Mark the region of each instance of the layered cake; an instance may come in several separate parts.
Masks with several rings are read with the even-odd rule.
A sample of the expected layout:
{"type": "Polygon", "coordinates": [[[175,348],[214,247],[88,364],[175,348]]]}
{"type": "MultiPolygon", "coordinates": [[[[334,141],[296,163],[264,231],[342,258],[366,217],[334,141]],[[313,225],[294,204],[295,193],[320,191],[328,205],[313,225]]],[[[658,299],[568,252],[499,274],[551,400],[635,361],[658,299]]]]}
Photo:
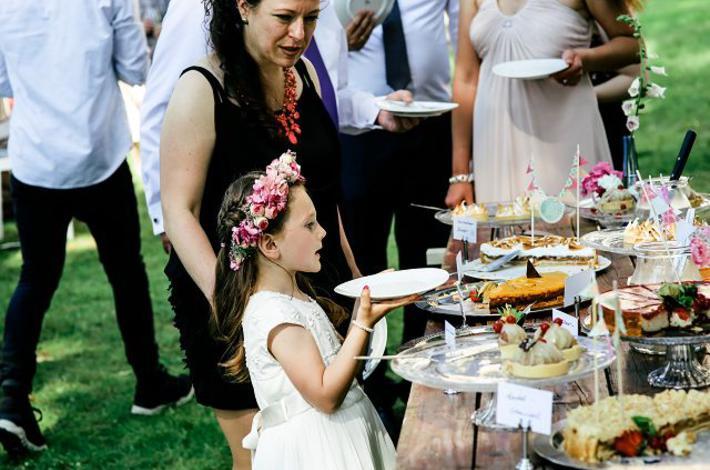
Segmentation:
{"type": "Polygon", "coordinates": [[[482,263],[487,264],[515,251],[521,251],[511,263],[518,264],[526,264],[529,259],[536,265],[576,264],[587,265],[595,265],[597,261],[597,255],[594,249],[580,245],[575,238],[550,235],[532,238],[529,236],[517,235],[514,236],[482,243],[480,247],[480,258],[482,263]]]}
{"type": "Polygon", "coordinates": [[[572,334],[562,326],[562,320],[558,318],[550,322],[545,322],[540,325],[534,334],[535,339],[543,338],[547,342],[552,344],[563,354],[564,358],[570,361],[574,361],[578,359],[584,351],[572,334]]]}
{"type": "Polygon", "coordinates": [[[462,216],[467,217],[480,222],[487,221],[488,219],[488,210],[484,204],[478,204],[474,203],[468,206],[465,201],[461,201],[461,203],[455,207],[452,211],[452,216],[462,216]]]}
{"type": "Polygon", "coordinates": [[[538,278],[519,277],[502,283],[490,289],[483,298],[487,301],[492,312],[497,308],[509,305],[517,309],[523,309],[532,304],[537,308],[544,308],[562,305],[563,301],[565,281],[568,276],[561,272],[544,273],[538,278]]]}
{"type": "Polygon", "coordinates": [[[623,404],[617,396],[609,397],[588,406],[582,406],[572,410],[567,415],[564,429],[562,430],[564,451],[571,457],[589,463],[598,463],[616,456],[631,457],[643,455],[655,455],[667,452],[677,455],[686,455],[691,450],[695,432],[710,427],[710,392],[670,390],[656,394],[652,397],[641,395],[623,395],[623,404]]]}
{"type": "Polygon", "coordinates": [[[565,359],[562,353],[552,344],[541,338],[537,339],[527,338],[511,351],[506,362],[503,363],[503,370],[508,374],[512,376],[524,378],[536,379],[559,376],[567,373],[570,367],[571,362],[565,359]]]}
{"type": "MultiPolygon", "coordinates": [[[[652,286],[631,286],[618,290],[620,310],[627,336],[640,336],[652,334],[667,330],[686,331],[690,333],[703,331],[704,327],[710,325],[710,282],[687,282],[682,284],[670,283],[652,286]]],[[[616,324],[615,311],[611,305],[602,305],[604,319],[610,331],[614,331],[616,324]]]]}

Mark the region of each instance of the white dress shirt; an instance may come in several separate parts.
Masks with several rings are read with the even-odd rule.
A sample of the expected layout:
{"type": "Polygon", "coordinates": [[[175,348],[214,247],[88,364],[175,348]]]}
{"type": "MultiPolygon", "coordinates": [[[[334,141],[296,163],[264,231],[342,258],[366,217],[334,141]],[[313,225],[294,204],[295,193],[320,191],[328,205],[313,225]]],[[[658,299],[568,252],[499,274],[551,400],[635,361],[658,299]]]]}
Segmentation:
{"type": "MultiPolygon", "coordinates": [[[[409,88],[416,100],[450,101],[450,52],[455,49],[457,39],[459,0],[398,0],[407,49],[407,53],[412,79],[409,88]],[[449,18],[449,41],[447,37],[445,15],[449,18]]],[[[353,88],[368,91],[376,95],[386,95],[394,91],[386,82],[386,73],[382,26],[378,26],[373,31],[365,46],[359,51],[349,53],[349,82],[353,88]]]]}
{"type": "MultiPolygon", "coordinates": [[[[162,25],[162,31],[155,50],[146,86],[146,91],[141,113],[141,166],[148,209],[155,234],[164,233],[159,184],[159,158],[160,136],[164,114],[173,89],[182,71],[210,52],[209,39],[202,0],[174,0],[170,3],[162,25]]],[[[315,38],[332,83],[336,90],[340,128],[345,132],[373,128],[379,109],[373,104],[374,98],[372,94],[351,89],[348,84],[347,42],[344,31],[335,14],[333,6],[329,4],[320,14],[315,33],[315,38]]]]}
{"type": "Polygon", "coordinates": [[[0,0],[0,95],[15,98],[8,149],[14,177],[27,184],[48,188],[63,189],[89,186],[107,179],[125,159],[132,144],[125,110],[117,79],[132,85],[140,84],[145,80],[148,64],[146,43],[142,26],[137,20],[131,0],[46,0],[38,1],[16,0],[0,0]]]}

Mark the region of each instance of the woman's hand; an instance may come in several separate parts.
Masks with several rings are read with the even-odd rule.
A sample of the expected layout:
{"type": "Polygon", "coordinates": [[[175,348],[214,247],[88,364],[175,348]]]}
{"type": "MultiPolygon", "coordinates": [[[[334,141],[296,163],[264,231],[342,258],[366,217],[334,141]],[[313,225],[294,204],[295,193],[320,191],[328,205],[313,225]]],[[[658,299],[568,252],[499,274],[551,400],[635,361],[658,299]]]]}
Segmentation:
{"type": "Polygon", "coordinates": [[[372,327],[389,312],[395,309],[412,303],[418,299],[419,295],[415,294],[403,298],[372,303],[370,296],[370,290],[368,286],[364,286],[359,301],[359,306],[357,311],[356,320],[367,327],[372,327]]]}
{"type": "Polygon", "coordinates": [[[581,49],[568,49],[563,52],[562,59],[570,66],[566,69],[551,76],[561,84],[565,86],[576,86],[580,81],[584,73],[583,60],[583,53],[581,49]]]}
{"type": "Polygon", "coordinates": [[[374,12],[370,10],[360,10],[355,15],[346,28],[346,32],[348,47],[348,51],[357,51],[361,49],[368,40],[375,26],[374,12]]]}
{"type": "Polygon", "coordinates": [[[472,204],[474,201],[474,183],[468,183],[462,182],[460,183],[455,183],[450,185],[445,199],[445,203],[447,207],[452,208],[456,207],[461,201],[466,201],[467,204],[472,204]]]}

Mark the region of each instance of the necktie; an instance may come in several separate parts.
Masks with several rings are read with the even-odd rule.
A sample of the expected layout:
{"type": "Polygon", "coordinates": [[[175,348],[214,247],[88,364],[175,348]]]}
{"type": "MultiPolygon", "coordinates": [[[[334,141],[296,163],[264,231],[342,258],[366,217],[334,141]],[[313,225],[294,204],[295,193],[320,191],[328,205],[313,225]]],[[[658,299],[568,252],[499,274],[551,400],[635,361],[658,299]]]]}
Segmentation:
{"type": "Polygon", "coordinates": [[[314,37],[303,55],[312,62],[316,72],[320,83],[321,89],[322,100],[327,111],[338,130],[338,124],[337,105],[334,88],[314,37]]]}
{"type": "Polygon", "coordinates": [[[395,0],[393,7],[383,24],[383,37],[385,58],[386,78],[388,85],[394,90],[404,89],[411,83],[411,74],[407,54],[405,38],[402,24],[400,11],[397,0],[395,0]]]}

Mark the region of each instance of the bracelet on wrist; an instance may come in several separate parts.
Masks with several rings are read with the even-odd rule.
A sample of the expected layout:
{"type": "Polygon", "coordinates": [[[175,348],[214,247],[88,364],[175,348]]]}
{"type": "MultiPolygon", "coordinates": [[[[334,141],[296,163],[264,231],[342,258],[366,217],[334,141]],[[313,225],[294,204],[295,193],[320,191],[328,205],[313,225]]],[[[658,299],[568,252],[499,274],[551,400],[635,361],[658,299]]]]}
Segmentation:
{"type": "Polygon", "coordinates": [[[366,326],[356,320],[352,320],[351,323],[358,328],[366,332],[367,333],[373,333],[374,331],[374,329],[366,326]]]}
{"type": "Polygon", "coordinates": [[[464,183],[470,183],[474,181],[474,174],[472,173],[463,173],[465,174],[460,174],[454,175],[449,178],[449,184],[464,183]]]}

